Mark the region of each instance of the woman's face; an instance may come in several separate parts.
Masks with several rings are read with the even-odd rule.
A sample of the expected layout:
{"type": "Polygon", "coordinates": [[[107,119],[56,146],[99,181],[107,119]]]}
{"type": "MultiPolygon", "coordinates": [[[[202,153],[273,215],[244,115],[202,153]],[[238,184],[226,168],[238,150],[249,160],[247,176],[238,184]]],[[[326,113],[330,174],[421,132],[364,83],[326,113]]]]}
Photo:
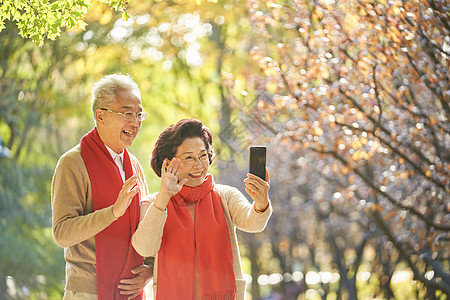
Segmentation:
{"type": "Polygon", "coordinates": [[[207,151],[205,145],[204,141],[199,137],[194,137],[190,138],[186,138],[183,142],[177,149],[175,157],[180,159],[182,166],[180,171],[179,180],[186,178],[188,179],[185,185],[190,187],[194,187],[198,186],[202,184],[208,172],[209,164],[209,159],[207,151]]]}

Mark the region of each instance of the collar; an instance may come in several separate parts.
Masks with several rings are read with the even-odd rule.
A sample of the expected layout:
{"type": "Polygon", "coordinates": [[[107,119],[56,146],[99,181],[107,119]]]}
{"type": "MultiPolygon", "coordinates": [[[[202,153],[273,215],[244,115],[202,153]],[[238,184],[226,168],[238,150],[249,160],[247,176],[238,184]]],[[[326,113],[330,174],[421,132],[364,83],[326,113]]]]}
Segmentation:
{"type": "Polygon", "coordinates": [[[119,158],[120,156],[122,163],[124,159],[124,151],[123,151],[119,154],[118,154],[110,148],[105,144],[105,146],[106,148],[115,162],[115,160],[118,156],[119,158]]]}

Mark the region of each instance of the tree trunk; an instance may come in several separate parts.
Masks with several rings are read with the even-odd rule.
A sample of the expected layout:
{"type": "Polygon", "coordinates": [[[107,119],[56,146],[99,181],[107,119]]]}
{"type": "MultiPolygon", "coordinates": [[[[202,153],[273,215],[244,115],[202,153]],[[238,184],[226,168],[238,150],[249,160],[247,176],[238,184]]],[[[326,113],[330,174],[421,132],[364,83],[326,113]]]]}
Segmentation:
{"type": "Polygon", "coordinates": [[[358,300],[357,294],[356,281],[356,272],[351,279],[346,280],[347,284],[348,300],[358,300]]]}
{"type": "Polygon", "coordinates": [[[258,248],[253,237],[248,238],[250,251],[251,271],[252,280],[251,287],[251,292],[252,298],[253,300],[257,300],[261,298],[260,295],[259,287],[258,283],[259,269],[257,263],[257,252],[258,248]]]}
{"type": "Polygon", "coordinates": [[[6,280],[6,276],[1,273],[0,274],[0,299],[7,299],[7,289],[6,280]]]}

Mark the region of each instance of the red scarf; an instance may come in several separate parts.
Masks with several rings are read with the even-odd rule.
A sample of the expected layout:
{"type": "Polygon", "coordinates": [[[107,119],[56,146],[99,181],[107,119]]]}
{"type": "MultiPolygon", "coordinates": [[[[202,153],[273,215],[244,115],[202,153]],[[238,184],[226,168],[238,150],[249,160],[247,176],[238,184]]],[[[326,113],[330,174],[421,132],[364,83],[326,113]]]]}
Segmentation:
{"type": "MultiPolygon", "coordinates": [[[[125,214],[95,236],[96,260],[97,292],[98,300],[127,299],[127,296],[122,296],[117,287],[121,279],[135,277],[130,271],[143,263],[143,258],[136,253],[131,244],[131,238],[138,225],[140,209],[139,202],[140,196],[139,192],[133,199],[131,204],[125,214]]],[[[96,127],[82,138],[80,143],[81,153],[88,171],[91,183],[94,211],[108,207],[114,204],[123,185],[122,177],[118,168],[99,136],[96,127]]],[[[125,148],[123,165],[126,179],[132,176],[134,172],[127,150],[125,148]]],[[[143,292],[135,299],[143,299],[143,292]]]]}
{"type": "Polygon", "coordinates": [[[228,229],[220,197],[214,188],[214,182],[212,176],[208,175],[203,184],[197,187],[190,187],[184,186],[180,192],[172,197],[168,205],[168,216],[164,228],[161,247],[158,253],[158,266],[157,299],[192,299],[194,294],[195,262],[195,256],[197,251],[198,268],[200,279],[202,295],[202,299],[221,299],[234,300],[236,296],[236,286],[232,251],[228,229]],[[197,201],[194,224],[185,202],[197,201]]]}

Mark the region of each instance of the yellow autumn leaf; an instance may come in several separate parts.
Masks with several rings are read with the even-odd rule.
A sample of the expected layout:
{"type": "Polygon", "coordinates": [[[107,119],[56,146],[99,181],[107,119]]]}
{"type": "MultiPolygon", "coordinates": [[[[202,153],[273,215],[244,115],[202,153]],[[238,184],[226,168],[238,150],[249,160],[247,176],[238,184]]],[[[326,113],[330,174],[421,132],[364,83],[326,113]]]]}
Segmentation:
{"type": "Polygon", "coordinates": [[[380,52],[380,54],[379,52],[377,56],[378,60],[379,60],[384,64],[388,63],[387,62],[387,58],[385,54],[384,56],[384,53],[380,52]]]}
{"type": "Polygon", "coordinates": [[[315,127],[313,131],[316,136],[322,136],[324,132],[322,128],[319,127],[315,127]]]}
{"type": "Polygon", "coordinates": [[[362,145],[359,140],[354,140],[353,142],[352,140],[351,146],[353,149],[357,149],[362,147],[362,145]]]}
{"type": "Polygon", "coordinates": [[[390,210],[387,214],[384,215],[383,219],[385,222],[391,219],[395,216],[395,212],[394,210],[390,210]]]}
{"type": "Polygon", "coordinates": [[[268,92],[272,94],[273,94],[277,93],[278,89],[278,85],[276,81],[275,80],[271,80],[267,82],[266,83],[265,87],[268,92]]]}
{"type": "Polygon", "coordinates": [[[366,160],[370,157],[369,156],[365,151],[356,151],[351,157],[353,161],[366,160]]]}
{"type": "Polygon", "coordinates": [[[329,69],[323,68],[319,68],[321,69],[320,74],[323,79],[328,79],[330,75],[329,71],[327,70],[329,69]]]}
{"type": "Polygon", "coordinates": [[[265,108],[266,106],[264,102],[265,101],[259,100],[257,105],[258,109],[259,109],[261,110],[265,108]]]}
{"type": "Polygon", "coordinates": [[[111,22],[112,18],[113,15],[112,10],[105,10],[102,16],[99,21],[101,25],[105,25],[111,22]]]}
{"type": "Polygon", "coordinates": [[[350,184],[353,184],[355,180],[355,176],[354,175],[350,175],[348,180],[350,184]]]}
{"type": "Polygon", "coordinates": [[[343,166],[340,170],[340,173],[344,175],[348,174],[350,171],[350,169],[349,168],[344,166],[344,168],[343,166]]]}
{"type": "Polygon", "coordinates": [[[408,171],[404,171],[400,173],[400,176],[401,178],[406,180],[406,178],[407,180],[409,176],[409,172],[408,171]]]}
{"type": "Polygon", "coordinates": [[[380,213],[384,211],[384,209],[380,204],[376,203],[374,204],[373,204],[371,208],[372,208],[372,211],[380,212],[380,213]]]}
{"type": "Polygon", "coordinates": [[[299,104],[296,102],[291,102],[289,106],[289,109],[292,110],[297,110],[299,108],[299,104]]]}

